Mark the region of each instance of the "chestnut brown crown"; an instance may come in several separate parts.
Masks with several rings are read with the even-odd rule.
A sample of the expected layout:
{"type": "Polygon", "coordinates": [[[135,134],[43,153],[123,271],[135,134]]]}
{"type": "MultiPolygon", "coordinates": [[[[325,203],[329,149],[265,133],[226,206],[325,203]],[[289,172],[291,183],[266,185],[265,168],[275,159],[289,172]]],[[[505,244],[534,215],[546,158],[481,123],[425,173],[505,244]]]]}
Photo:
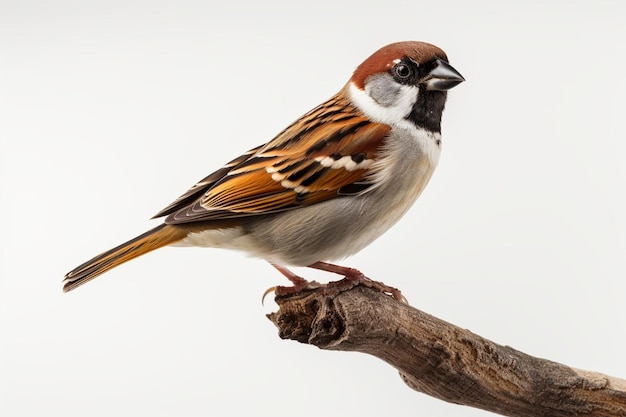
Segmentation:
{"type": "Polygon", "coordinates": [[[413,41],[406,41],[389,44],[376,51],[361,64],[357,68],[352,76],[351,81],[358,87],[363,89],[366,79],[371,75],[388,71],[394,67],[398,61],[407,58],[420,65],[439,59],[447,63],[448,59],[446,53],[436,46],[425,42],[413,41]]]}

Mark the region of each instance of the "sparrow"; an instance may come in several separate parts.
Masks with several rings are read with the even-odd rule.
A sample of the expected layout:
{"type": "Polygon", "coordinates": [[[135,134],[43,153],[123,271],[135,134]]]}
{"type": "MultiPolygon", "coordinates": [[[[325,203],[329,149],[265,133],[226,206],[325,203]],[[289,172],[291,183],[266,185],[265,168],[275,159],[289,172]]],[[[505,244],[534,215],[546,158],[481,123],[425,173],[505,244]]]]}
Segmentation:
{"type": "Polygon", "coordinates": [[[402,298],[398,290],[372,280],[356,269],[328,263],[357,253],[383,234],[407,212],[428,183],[438,162],[441,148],[441,121],[448,90],[466,80],[448,63],[447,55],[440,48],[424,42],[409,41],[390,44],[378,50],[358,66],[345,86],[336,94],[295,121],[266,144],[251,149],[201,180],[152,218],[164,218],[160,225],[80,265],[65,275],[62,290],[68,292],[125,262],[166,245],[196,246],[235,249],[268,261],[294,284],[290,287],[274,287],[276,294],[316,287],[322,284],[310,282],[290,271],[286,266],[306,266],[342,275],[349,285],[361,283],[402,298]]]}

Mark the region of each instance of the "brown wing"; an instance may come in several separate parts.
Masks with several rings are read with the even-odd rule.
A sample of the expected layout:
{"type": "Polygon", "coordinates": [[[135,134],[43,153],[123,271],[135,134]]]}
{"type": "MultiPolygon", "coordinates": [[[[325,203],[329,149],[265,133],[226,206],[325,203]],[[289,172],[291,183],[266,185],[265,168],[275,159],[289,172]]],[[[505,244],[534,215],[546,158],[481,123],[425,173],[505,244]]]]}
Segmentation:
{"type": "Polygon", "coordinates": [[[372,165],[390,129],[387,125],[373,123],[359,113],[347,100],[336,96],[319,106],[291,125],[266,145],[252,150],[201,181],[156,216],[169,215],[165,221],[169,224],[175,224],[231,218],[270,213],[312,204],[339,196],[364,192],[369,186],[368,180],[372,165]]]}
{"type": "Polygon", "coordinates": [[[190,189],[165,208],[152,217],[153,219],[168,215],[183,208],[192,203],[202,195],[236,166],[250,158],[254,154],[262,147],[260,146],[243,154],[237,158],[231,161],[218,170],[201,180],[190,188],[190,189]]]}

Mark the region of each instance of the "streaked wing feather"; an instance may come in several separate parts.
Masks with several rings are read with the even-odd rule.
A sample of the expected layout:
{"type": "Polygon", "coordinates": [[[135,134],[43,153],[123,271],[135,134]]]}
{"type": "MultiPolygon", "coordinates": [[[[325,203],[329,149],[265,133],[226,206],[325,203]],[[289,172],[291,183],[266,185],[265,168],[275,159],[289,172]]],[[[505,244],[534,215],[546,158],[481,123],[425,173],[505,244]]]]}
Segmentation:
{"type": "Polygon", "coordinates": [[[153,219],[165,216],[184,208],[200,197],[218,181],[221,179],[231,171],[233,167],[243,165],[249,159],[251,155],[255,154],[262,146],[249,150],[249,151],[234,159],[222,167],[203,179],[199,181],[186,192],[169,205],[152,217],[153,219]]]}
{"type": "Polygon", "coordinates": [[[223,168],[199,183],[167,209],[166,223],[175,224],[249,216],[281,211],[312,204],[339,196],[367,190],[370,169],[390,129],[387,125],[373,123],[358,113],[346,99],[337,96],[314,109],[286,129],[266,145],[256,149],[223,168]]]}

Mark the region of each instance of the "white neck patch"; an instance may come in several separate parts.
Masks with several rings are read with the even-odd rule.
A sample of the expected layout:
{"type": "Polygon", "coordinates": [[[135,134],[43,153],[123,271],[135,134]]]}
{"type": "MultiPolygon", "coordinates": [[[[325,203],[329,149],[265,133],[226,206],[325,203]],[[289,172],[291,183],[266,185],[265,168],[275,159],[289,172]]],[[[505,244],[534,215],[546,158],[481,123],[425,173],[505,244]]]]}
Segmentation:
{"type": "Polygon", "coordinates": [[[364,91],[359,88],[351,81],[348,87],[349,96],[351,100],[371,121],[412,130],[417,130],[416,126],[405,118],[411,111],[416,101],[419,91],[418,87],[405,85],[399,86],[398,93],[394,104],[389,106],[383,106],[378,103],[364,91]]]}
{"type": "Polygon", "coordinates": [[[351,82],[348,87],[348,94],[354,105],[356,106],[373,122],[386,124],[399,129],[404,130],[414,138],[426,154],[433,165],[437,165],[441,149],[441,134],[438,132],[431,132],[417,126],[405,118],[410,113],[415,102],[419,91],[417,87],[411,86],[401,86],[395,104],[390,106],[383,106],[377,102],[364,91],[351,82]]]}

